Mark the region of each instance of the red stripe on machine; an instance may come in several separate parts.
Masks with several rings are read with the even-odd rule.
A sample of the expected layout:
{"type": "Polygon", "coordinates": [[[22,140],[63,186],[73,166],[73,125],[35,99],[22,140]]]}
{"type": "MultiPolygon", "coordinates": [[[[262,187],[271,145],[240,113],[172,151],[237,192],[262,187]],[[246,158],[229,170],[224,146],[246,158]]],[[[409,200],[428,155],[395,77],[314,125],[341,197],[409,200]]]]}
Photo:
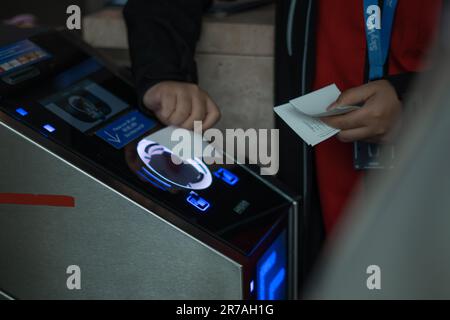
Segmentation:
{"type": "Polygon", "coordinates": [[[27,194],[5,193],[0,193],[0,204],[22,205],[37,206],[43,206],[66,207],[75,207],[75,198],[69,196],[59,195],[43,195],[27,194]]]}

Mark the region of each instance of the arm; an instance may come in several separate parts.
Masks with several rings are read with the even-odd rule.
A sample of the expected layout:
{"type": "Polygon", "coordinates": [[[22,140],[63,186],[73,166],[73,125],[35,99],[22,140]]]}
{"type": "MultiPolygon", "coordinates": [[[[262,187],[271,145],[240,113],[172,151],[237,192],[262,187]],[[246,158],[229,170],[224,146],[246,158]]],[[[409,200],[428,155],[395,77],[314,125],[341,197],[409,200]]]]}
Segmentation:
{"type": "MultiPolygon", "coordinates": [[[[343,116],[332,117],[323,119],[325,122],[332,126],[342,130],[338,137],[342,142],[364,141],[378,143],[390,142],[401,126],[403,103],[405,96],[411,89],[411,84],[415,78],[428,71],[422,71],[418,73],[410,72],[387,76],[380,80],[355,88],[349,90],[343,93],[336,103],[331,106],[355,104],[364,103],[364,107],[359,110],[343,116]]],[[[436,14],[435,18],[430,17],[422,23],[436,28],[437,38],[441,38],[445,29],[442,24],[445,20],[442,15],[441,1],[436,1],[431,5],[436,14]]],[[[428,47],[435,39],[431,31],[428,41],[428,47]]]]}
{"type": "Polygon", "coordinates": [[[124,10],[124,16],[127,24],[133,71],[136,80],[137,92],[141,103],[147,108],[154,112],[161,121],[168,125],[176,125],[191,128],[195,120],[204,121],[204,127],[212,126],[218,119],[220,115],[217,107],[207,94],[195,85],[191,84],[197,82],[196,64],[194,59],[196,44],[200,36],[203,12],[210,0],[130,0],[124,10]]]}
{"type": "Polygon", "coordinates": [[[408,73],[404,73],[395,75],[390,75],[385,77],[384,79],[388,81],[392,86],[395,90],[399,99],[403,100],[405,96],[408,92],[410,89],[410,87],[413,82],[416,78],[417,77],[421,75],[420,73],[412,72],[408,73]]]}
{"type": "Polygon", "coordinates": [[[205,5],[205,0],[130,0],[124,10],[124,16],[127,24],[131,57],[133,65],[133,69],[141,96],[151,86],[163,80],[173,80],[189,82],[196,82],[196,70],[194,58],[195,48],[200,35],[203,9],[205,5]]]}

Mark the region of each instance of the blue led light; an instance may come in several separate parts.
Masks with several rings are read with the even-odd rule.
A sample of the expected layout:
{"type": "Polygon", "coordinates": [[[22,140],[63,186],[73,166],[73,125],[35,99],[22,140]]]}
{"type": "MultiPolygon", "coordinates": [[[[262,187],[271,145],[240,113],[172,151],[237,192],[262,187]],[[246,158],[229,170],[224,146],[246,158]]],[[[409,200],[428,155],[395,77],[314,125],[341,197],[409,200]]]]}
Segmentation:
{"type": "Polygon", "coordinates": [[[28,115],[28,111],[26,111],[26,110],[22,108],[18,108],[17,110],[16,108],[16,112],[20,115],[24,117],[28,115]]]}
{"type": "Polygon", "coordinates": [[[159,189],[164,190],[162,191],[167,191],[167,189],[166,189],[155,181],[152,180],[148,177],[141,171],[138,171],[138,173],[142,178],[150,183],[159,189]]]}
{"type": "Polygon", "coordinates": [[[193,206],[203,212],[204,212],[210,208],[210,204],[204,198],[200,197],[197,193],[191,191],[187,199],[186,200],[193,206]]]}
{"type": "Polygon", "coordinates": [[[266,283],[268,276],[269,271],[274,267],[276,261],[277,255],[275,251],[272,251],[269,257],[264,261],[259,269],[259,286],[258,295],[261,300],[265,300],[267,299],[266,294],[267,290],[266,287],[266,283]]]}
{"type": "Polygon", "coordinates": [[[234,174],[228,170],[223,168],[220,169],[214,173],[215,176],[230,185],[233,186],[239,181],[239,178],[234,174]]]}
{"type": "Polygon", "coordinates": [[[52,125],[48,124],[47,124],[43,126],[44,129],[50,133],[52,133],[56,131],[56,130],[52,125]]]}
{"type": "Polygon", "coordinates": [[[269,287],[269,300],[275,300],[275,296],[277,291],[280,287],[285,279],[286,272],[285,268],[282,268],[273,279],[269,287]]]}
{"type": "Polygon", "coordinates": [[[287,249],[286,230],[274,241],[274,242],[258,262],[256,272],[257,276],[256,281],[257,300],[280,300],[286,298],[286,287],[287,249]]]}
{"type": "Polygon", "coordinates": [[[144,167],[142,167],[142,169],[147,175],[156,180],[163,185],[168,188],[171,188],[172,186],[161,179],[157,177],[151,173],[144,167]]]}
{"type": "Polygon", "coordinates": [[[250,283],[250,293],[253,293],[255,288],[255,282],[253,279],[250,283]]]}

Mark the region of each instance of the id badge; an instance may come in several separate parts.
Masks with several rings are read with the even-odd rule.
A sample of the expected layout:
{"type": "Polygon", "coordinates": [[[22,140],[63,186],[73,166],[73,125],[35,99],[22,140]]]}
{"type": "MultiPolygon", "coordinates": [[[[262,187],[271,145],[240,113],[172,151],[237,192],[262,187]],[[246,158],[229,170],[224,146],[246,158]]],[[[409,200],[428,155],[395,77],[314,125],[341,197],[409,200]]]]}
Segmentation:
{"type": "Polygon", "coordinates": [[[361,142],[354,142],[354,168],[357,170],[372,170],[389,169],[393,169],[395,165],[395,161],[396,157],[395,150],[396,149],[394,145],[385,145],[373,144],[361,142]]]}

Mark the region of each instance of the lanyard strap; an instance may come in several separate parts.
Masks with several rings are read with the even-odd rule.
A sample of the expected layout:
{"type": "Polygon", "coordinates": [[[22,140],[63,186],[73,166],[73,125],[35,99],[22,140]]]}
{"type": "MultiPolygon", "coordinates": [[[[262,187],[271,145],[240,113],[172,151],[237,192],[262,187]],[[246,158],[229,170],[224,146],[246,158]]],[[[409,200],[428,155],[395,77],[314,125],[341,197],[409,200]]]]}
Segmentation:
{"type": "Polygon", "coordinates": [[[364,0],[364,8],[365,26],[367,42],[369,63],[369,81],[382,78],[384,75],[384,68],[390,47],[392,33],[392,29],[396,11],[398,0],[384,0],[383,13],[380,26],[380,19],[379,15],[381,14],[378,0],[364,0]]]}

